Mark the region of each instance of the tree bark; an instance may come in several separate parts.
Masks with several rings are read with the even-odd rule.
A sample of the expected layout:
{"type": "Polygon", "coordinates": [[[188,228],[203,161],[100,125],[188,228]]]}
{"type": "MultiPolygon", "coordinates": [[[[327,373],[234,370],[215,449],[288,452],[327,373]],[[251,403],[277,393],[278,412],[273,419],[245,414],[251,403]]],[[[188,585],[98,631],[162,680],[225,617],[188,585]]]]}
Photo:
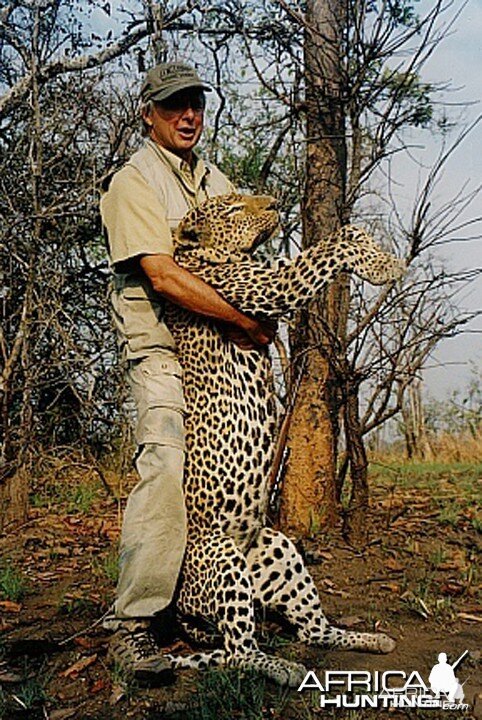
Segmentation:
{"type": "Polygon", "coordinates": [[[422,381],[415,377],[410,383],[406,392],[406,398],[402,408],[402,414],[407,455],[408,459],[418,458],[419,459],[433,459],[433,454],[428,439],[426,430],[422,394],[422,381]]]}
{"type": "Polygon", "coordinates": [[[366,520],[367,516],[369,496],[368,479],[368,461],[364,444],[360,423],[358,388],[356,383],[347,378],[346,389],[346,395],[344,407],[344,420],[346,444],[350,465],[351,489],[349,505],[344,516],[343,533],[352,544],[356,546],[365,545],[367,538],[367,525],[366,520]]]}
{"type": "Polygon", "coordinates": [[[14,526],[25,522],[28,512],[28,480],[24,471],[21,470],[12,475],[0,478],[0,533],[2,533],[7,526],[14,526]]]}
{"type": "Polygon", "coordinates": [[[28,260],[27,279],[19,328],[10,359],[11,367],[6,377],[7,382],[5,402],[9,401],[8,382],[10,374],[16,373],[22,377],[22,383],[18,432],[14,443],[10,443],[8,420],[8,406],[5,428],[5,445],[1,470],[2,474],[0,489],[0,529],[9,524],[18,524],[24,521],[28,513],[29,481],[29,473],[26,468],[29,455],[33,421],[32,396],[33,391],[31,346],[30,335],[34,317],[34,287],[38,276],[37,257],[41,243],[43,221],[42,214],[41,190],[43,167],[42,120],[41,114],[39,76],[41,68],[40,61],[40,38],[41,8],[36,6],[33,17],[30,63],[31,67],[31,90],[30,105],[31,109],[29,158],[30,162],[30,187],[32,208],[35,219],[33,223],[28,260]]]}
{"type": "MultiPolygon", "coordinates": [[[[291,341],[295,368],[297,359],[307,353],[306,365],[293,413],[288,440],[289,455],[283,487],[280,510],[280,524],[288,531],[302,536],[334,524],[340,519],[340,507],[337,500],[336,471],[339,402],[338,383],[332,358],[334,336],[343,337],[345,333],[349,294],[348,280],[344,278],[334,284],[319,301],[313,303],[307,312],[300,314],[291,341]]],[[[305,64],[307,120],[307,150],[306,181],[303,209],[303,248],[313,245],[341,226],[345,220],[347,156],[342,98],[341,46],[344,21],[344,3],[339,0],[308,0],[305,33],[305,64]]]]}

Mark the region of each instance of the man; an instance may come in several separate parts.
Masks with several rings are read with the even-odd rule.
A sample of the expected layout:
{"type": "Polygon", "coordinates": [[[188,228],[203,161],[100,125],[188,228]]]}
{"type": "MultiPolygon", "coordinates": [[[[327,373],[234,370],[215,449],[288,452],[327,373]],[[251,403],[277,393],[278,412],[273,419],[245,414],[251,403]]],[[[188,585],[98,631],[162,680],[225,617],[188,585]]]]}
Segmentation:
{"type": "Polygon", "coordinates": [[[127,363],[129,379],[137,409],[136,441],[138,445],[136,465],[141,479],[128,498],[121,535],[120,571],[114,615],[106,620],[105,626],[115,630],[110,647],[110,656],[140,679],[157,680],[168,669],[152,634],[152,618],[171,603],[182,560],[185,544],[185,514],[182,486],[184,450],[182,371],[176,358],[173,340],[163,320],[164,299],[224,323],[227,337],[242,347],[264,345],[272,339],[271,329],[244,315],[227,303],[208,285],[177,265],[173,258],[172,233],[186,212],[210,196],[232,192],[233,186],[217,168],[206,166],[194,150],[202,134],[206,91],[211,90],[190,66],[180,63],[164,63],[150,70],[141,88],[141,113],[147,139],[145,144],[112,179],[101,201],[101,213],[108,237],[111,264],[114,272],[113,309],[123,357],[127,363]]]}
{"type": "Polygon", "coordinates": [[[449,702],[454,702],[455,696],[461,694],[463,699],[463,690],[455,676],[454,667],[447,662],[447,656],[445,652],[438,655],[438,663],[432,669],[429,676],[429,682],[432,690],[438,698],[442,692],[447,695],[449,702]]]}

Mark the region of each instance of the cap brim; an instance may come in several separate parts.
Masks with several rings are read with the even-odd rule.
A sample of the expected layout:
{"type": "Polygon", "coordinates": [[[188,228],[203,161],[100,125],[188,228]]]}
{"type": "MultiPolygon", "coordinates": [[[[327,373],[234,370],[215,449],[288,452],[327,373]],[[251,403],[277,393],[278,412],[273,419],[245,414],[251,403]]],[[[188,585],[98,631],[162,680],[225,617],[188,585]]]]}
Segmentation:
{"type": "Polygon", "coordinates": [[[146,98],[146,100],[152,100],[156,102],[160,102],[175,94],[176,93],[186,89],[200,89],[207,92],[211,92],[213,88],[203,83],[194,83],[191,81],[187,81],[185,82],[181,82],[170,88],[166,88],[162,90],[156,92],[146,98]]]}

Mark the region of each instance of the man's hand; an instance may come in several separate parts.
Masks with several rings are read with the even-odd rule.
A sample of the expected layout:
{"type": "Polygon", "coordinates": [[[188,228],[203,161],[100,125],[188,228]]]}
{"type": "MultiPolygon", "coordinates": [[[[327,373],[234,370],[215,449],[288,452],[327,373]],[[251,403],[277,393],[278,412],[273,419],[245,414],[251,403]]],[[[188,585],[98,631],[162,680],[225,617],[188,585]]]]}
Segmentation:
{"type": "Polygon", "coordinates": [[[238,346],[241,350],[250,350],[264,346],[273,341],[278,328],[278,323],[274,320],[257,321],[253,319],[252,322],[243,329],[235,325],[228,323],[224,324],[222,330],[224,337],[238,346]]]}

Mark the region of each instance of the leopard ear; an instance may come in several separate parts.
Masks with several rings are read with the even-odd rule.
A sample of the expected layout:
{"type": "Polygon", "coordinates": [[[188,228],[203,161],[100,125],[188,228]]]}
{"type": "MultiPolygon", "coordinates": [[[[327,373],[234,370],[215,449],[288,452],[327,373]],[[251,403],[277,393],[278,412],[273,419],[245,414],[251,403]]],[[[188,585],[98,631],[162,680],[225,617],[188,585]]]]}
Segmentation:
{"type": "Polygon", "coordinates": [[[198,233],[197,229],[191,228],[184,225],[180,224],[177,229],[174,239],[174,243],[177,248],[186,248],[184,249],[199,247],[199,240],[198,233]]]}
{"type": "Polygon", "coordinates": [[[200,216],[198,209],[192,209],[181,221],[178,226],[175,236],[174,241],[176,248],[181,249],[193,249],[199,247],[203,247],[208,244],[211,236],[211,228],[209,223],[204,217],[200,216]]]}

